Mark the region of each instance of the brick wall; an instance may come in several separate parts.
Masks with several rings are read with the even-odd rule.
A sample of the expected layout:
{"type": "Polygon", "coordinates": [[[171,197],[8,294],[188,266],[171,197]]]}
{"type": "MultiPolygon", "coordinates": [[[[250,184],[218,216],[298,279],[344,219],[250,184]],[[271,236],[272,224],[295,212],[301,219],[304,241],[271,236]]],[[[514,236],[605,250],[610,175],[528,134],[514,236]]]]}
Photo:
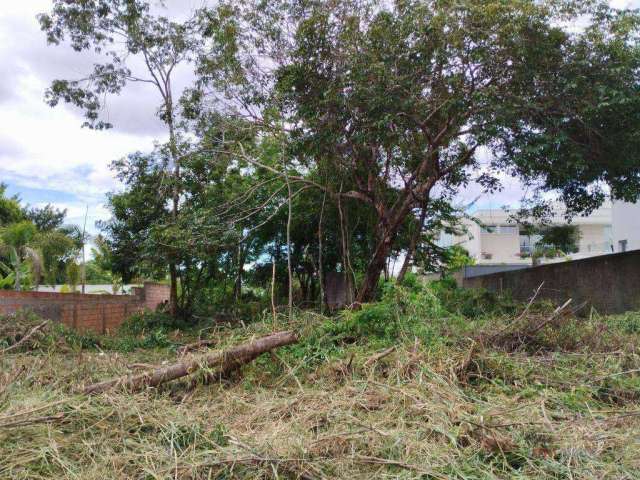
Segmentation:
{"type": "Polygon", "coordinates": [[[91,330],[100,333],[106,333],[114,331],[132,314],[146,309],[155,310],[157,306],[169,299],[169,286],[152,283],[145,283],[142,288],[135,288],[133,295],[113,295],[81,294],[38,292],[20,292],[4,290],[0,290],[0,315],[4,315],[14,313],[20,310],[30,310],[45,318],[61,322],[70,327],[83,331],[91,330]]]}
{"type": "Polygon", "coordinates": [[[464,279],[462,284],[466,287],[483,288],[499,293],[508,292],[517,300],[527,301],[541,284],[543,285],[537,298],[550,300],[556,303],[562,303],[571,298],[574,306],[586,303],[587,307],[583,312],[588,311],[588,307],[594,307],[599,313],[620,313],[631,310],[640,310],[640,249],[624,253],[604,255],[585,259],[549,264],[521,270],[504,272],[464,279]]]}

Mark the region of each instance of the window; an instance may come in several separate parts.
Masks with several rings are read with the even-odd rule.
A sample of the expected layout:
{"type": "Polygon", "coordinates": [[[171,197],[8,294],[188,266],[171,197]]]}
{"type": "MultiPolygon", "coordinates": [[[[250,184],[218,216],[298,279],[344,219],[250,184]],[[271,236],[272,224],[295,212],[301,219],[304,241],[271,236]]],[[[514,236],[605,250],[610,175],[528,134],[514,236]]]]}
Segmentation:
{"type": "Polygon", "coordinates": [[[621,240],[618,242],[619,246],[619,252],[626,252],[627,250],[627,246],[628,242],[625,238],[625,240],[621,240]]]}
{"type": "Polygon", "coordinates": [[[494,234],[494,233],[514,235],[518,234],[519,230],[517,226],[511,225],[498,225],[500,226],[492,225],[485,225],[482,229],[482,233],[494,234]]]}
{"type": "Polygon", "coordinates": [[[503,225],[499,227],[499,233],[503,234],[516,235],[519,233],[519,227],[510,225],[503,225]]]}

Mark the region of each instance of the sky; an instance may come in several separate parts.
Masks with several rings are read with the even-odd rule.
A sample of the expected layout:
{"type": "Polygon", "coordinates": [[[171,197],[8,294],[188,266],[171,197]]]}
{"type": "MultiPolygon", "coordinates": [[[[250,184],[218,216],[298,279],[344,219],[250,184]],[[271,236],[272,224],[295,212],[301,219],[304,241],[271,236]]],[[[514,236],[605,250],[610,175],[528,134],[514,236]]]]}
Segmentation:
{"type": "MultiPolygon", "coordinates": [[[[52,109],[44,101],[44,91],[55,78],[79,78],[88,71],[93,62],[91,54],[75,52],[66,46],[48,46],[36,20],[36,14],[50,10],[51,0],[3,0],[0,9],[0,182],[7,184],[9,194],[19,194],[24,203],[34,206],[42,206],[48,203],[68,210],[67,222],[82,225],[88,207],[87,225],[90,232],[96,233],[95,221],[108,219],[109,213],[105,206],[106,194],[119,188],[118,183],[109,167],[112,161],[136,151],[150,151],[156,141],[165,140],[165,129],[155,115],[158,105],[158,96],[151,85],[136,84],[126,88],[122,95],[109,99],[105,113],[115,128],[98,132],[81,127],[83,114],[72,107],[61,104],[52,109]]],[[[523,191],[517,180],[508,180],[502,193],[481,196],[475,206],[498,208],[503,205],[517,203],[523,191]]],[[[200,5],[205,0],[167,0],[168,16],[178,15],[200,5]]],[[[640,7],[640,0],[611,0],[614,7],[640,7]]],[[[460,198],[461,202],[472,200],[480,192],[470,189],[460,198]]],[[[188,84],[189,72],[180,72],[178,83],[188,84]]]]}

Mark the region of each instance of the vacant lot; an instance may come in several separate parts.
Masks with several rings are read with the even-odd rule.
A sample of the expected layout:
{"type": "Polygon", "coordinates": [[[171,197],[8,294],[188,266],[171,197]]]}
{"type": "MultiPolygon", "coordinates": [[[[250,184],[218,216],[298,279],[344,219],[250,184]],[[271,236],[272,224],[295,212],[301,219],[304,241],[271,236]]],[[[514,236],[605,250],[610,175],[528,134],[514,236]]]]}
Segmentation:
{"type": "MultiPolygon", "coordinates": [[[[15,349],[0,356],[0,478],[154,479],[263,478],[483,478],[640,478],[640,358],[637,351],[640,328],[640,314],[601,318],[593,313],[584,318],[574,317],[568,307],[558,312],[547,306],[518,307],[511,312],[454,311],[452,304],[478,305],[476,299],[443,299],[424,288],[396,289],[377,304],[332,319],[302,312],[293,322],[269,317],[245,327],[203,325],[184,334],[143,319],[114,338],[86,338],[52,327],[15,349]],[[200,336],[217,339],[209,349],[221,349],[261,334],[293,327],[300,332],[301,342],[264,356],[225,379],[204,374],[136,394],[118,390],[91,397],[76,393],[81,385],[177,360],[176,347],[200,336]]],[[[3,318],[5,347],[19,337],[12,330],[27,330],[38,318],[3,318]]]]}

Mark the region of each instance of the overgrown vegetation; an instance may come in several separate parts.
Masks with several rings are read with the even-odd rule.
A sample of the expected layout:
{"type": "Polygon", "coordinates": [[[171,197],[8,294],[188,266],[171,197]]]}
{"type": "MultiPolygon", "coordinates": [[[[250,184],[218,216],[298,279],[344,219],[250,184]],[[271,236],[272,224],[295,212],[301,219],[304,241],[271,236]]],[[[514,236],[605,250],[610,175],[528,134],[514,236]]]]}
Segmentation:
{"type": "Polygon", "coordinates": [[[37,290],[41,284],[47,285],[66,284],[68,291],[74,291],[81,282],[90,283],[111,282],[112,275],[98,251],[104,244],[99,237],[93,259],[85,263],[84,273],[80,264],[82,247],[87,243],[87,233],[76,226],[65,224],[67,210],[59,210],[49,204],[43,207],[32,207],[23,204],[18,196],[9,197],[6,193],[6,185],[0,183],[0,289],[29,290],[37,290]]]}
{"type": "MultiPolygon", "coordinates": [[[[480,191],[496,192],[505,173],[520,180],[536,200],[549,191],[562,198],[571,216],[591,211],[603,203],[607,195],[632,202],[640,195],[638,128],[640,52],[637,42],[640,20],[638,11],[611,8],[605,0],[520,0],[516,1],[436,0],[389,2],[370,0],[330,2],[280,0],[214,3],[175,18],[149,0],[53,1],[50,9],[37,17],[48,42],[92,57],[92,67],[78,78],[54,80],[44,96],[52,107],[65,101],[85,113],[84,127],[111,128],[104,103],[136,83],[157,93],[157,117],[165,124],[167,140],[151,152],[134,152],[112,165],[123,186],[107,199],[113,217],[100,225],[107,245],[106,266],[125,281],[135,277],[166,279],[171,283],[170,313],[188,318],[202,315],[213,302],[217,309],[237,310],[257,296],[261,307],[273,303],[323,310],[323,277],[330,272],[345,275],[348,303],[375,300],[380,277],[389,278],[395,269],[400,279],[411,267],[428,271],[454,259],[436,245],[440,233],[455,233],[465,208],[456,205],[457,194],[475,184],[480,191]],[[178,70],[192,73],[192,85],[172,81],[178,70]]],[[[573,244],[553,239],[553,256],[573,244]]]]}
{"type": "MultiPolygon", "coordinates": [[[[168,142],[112,162],[122,188],[107,196],[112,218],[98,225],[106,236],[96,238],[91,264],[78,267],[87,236],[63,225],[64,211],[25,208],[0,185],[0,286],[19,290],[64,278],[74,291],[83,271],[118,286],[135,278],[164,280],[171,286],[167,312],[136,314],[112,337],[77,332],[23,313],[0,320],[0,478],[171,478],[175,479],[278,478],[460,478],[637,478],[640,398],[639,314],[611,317],[543,304],[522,305],[483,291],[460,290],[447,275],[473,262],[462,248],[437,246],[440,233],[457,234],[464,209],[453,205],[458,193],[474,181],[484,192],[495,192],[505,174],[516,177],[539,195],[552,191],[565,201],[569,215],[589,212],[604,202],[606,190],[613,198],[634,202],[640,194],[638,116],[640,97],[640,12],[612,9],[606,2],[561,0],[294,1],[215,2],[174,21],[158,13],[163,7],[144,0],[52,1],[52,10],[37,17],[49,43],[69,46],[92,57],[93,69],[78,79],[55,79],[44,96],[52,107],[63,101],[83,110],[87,128],[110,128],[103,102],[135,82],[156,88],[168,142]],[[228,349],[257,336],[284,329],[288,340],[261,357],[248,354],[236,362],[228,349]],[[202,358],[178,363],[171,378],[164,375],[176,359],[213,348],[235,368],[218,370],[202,358]],[[329,274],[352,309],[326,314],[329,274]],[[179,69],[192,69],[194,84],[174,92],[172,78],[179,69]],[[410,269],[441,272],[442,280],[425,285],[410,269]],[[165,365],[150,389],[147,373],[165,365]],[[112,377],[106,389],[82,388],[112,377]],[[119,379],[137,372],[136,383],[119,379]]],[[[578,239],[567,228],[545,232],[553,252],[573,249],[578,239]]]]}
{"type": "MultiPolygon", "coordinates": [[[[640,357],[637,350],[640,333],[639,313],[603,317],[589,311],[577,318],[568,307],[563,310],[544,304],[521,305],[483,293],[457,290],[447,281],[425,285],[408,276],[406,286],[385,285],[381,301],[329,318],[301,310],[292,321],[267,311],[260,320],[246,326],[206,322],[191,330],[181,330],[164,314],[133,316],[116,337],[82,335],[51,324],[36,340],[0,357],[0,477],[15,478],[371,478],[375,477],[484,479],[489,478],[636,478],[638,438],[640,431],[640,357]],[[223,349],[257,335],[292,327],[301,333],[301,342],[261,358],[227,378],[210,378],[205,371],[196,378],[133,395],[119,389],[100,396],[86,397],[76,393],[81,385],[130,372],[140,372],[177,357],[176,347],[201,338],[214,339],[213,349],[223,349]],[[154,341],[160,334],[167,343],[154,341]]],[[[38,325],[40,319],[26,316],[0,320],[2,349],[18,340],[17,334],[38,325]]]]}

